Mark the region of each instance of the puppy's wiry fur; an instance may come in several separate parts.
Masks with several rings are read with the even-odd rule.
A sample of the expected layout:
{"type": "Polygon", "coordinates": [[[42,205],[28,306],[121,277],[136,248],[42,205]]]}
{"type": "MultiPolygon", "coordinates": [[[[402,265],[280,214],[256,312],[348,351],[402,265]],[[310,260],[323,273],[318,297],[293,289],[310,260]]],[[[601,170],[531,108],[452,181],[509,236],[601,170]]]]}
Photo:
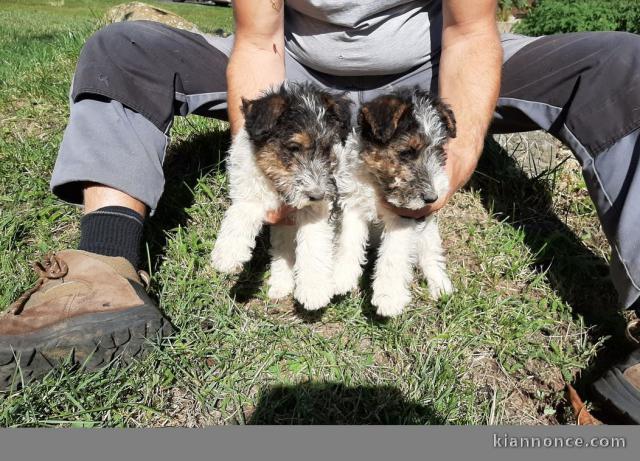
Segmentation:
{"type": "Polygon", "coordinates": [[[409,284],[412,278],[415,262],[419,265],[428,282],[431,295],[437,298],[454,290],[446,271],[445,258],[435,216],[419,221],[401,217],[379,204],[384,200],[397,207],[418,210],[446,194],[449,186],[447,176],[444,170],[445,154],[443,148],[448,139],[455,136],[455,122],[452,111],[437,98],[417,89],[403,89],[390,94],[381,96],[362,106],[358,117],[359,129],[350,136],[345,146],[339,153],[336,178],[339,194],[339,203],[343,212],[341,230],[338,238],[334,277],[337,294],[344,293],[356,287],[364,264],[370,223],[381,223],[384,229],[375,267],[372,302],[377,308],[377,314],[384,316],[398,316],[410,300],[409,284]]]}
{"type": "Polygon", "coordinates": [[[271,270],[269,296],[275,299],[284,297],[293,292],[296,299],[307,309],[318,309],[327,304],[334,292],[333,281],[333,245],[334,231],[330,218],[337,191],[332,173],[336,162],[336,147],[343,144],[350,130],[350,104],[347,99],[327,93],[312,85],[287,83],[255,100],[242,102],[246,125],[233,140],[227,161],[232,204],[225,214],[212,255],[213,266],[221,272],[234,273],[241,271],[243,264],[251,258],[256,239],[268,211],[277,209],[284,204],[296,209],[293,215],[295,226],[275,225],[271,227],[271,270]]]}

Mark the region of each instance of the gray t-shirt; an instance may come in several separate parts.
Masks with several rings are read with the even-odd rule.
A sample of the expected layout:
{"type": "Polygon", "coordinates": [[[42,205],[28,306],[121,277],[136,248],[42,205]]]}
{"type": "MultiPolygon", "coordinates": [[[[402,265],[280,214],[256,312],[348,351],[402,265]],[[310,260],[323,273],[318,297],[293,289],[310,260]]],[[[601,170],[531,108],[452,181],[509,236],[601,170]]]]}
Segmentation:
{"type": "Polygon", "coordinates": [[[313,69],[332,75],[386,75],[404,72],[427,61],[440,50],[442,16],[441,0],[285,0],[285,27],[286,47],[296,60],[313,69]]]}

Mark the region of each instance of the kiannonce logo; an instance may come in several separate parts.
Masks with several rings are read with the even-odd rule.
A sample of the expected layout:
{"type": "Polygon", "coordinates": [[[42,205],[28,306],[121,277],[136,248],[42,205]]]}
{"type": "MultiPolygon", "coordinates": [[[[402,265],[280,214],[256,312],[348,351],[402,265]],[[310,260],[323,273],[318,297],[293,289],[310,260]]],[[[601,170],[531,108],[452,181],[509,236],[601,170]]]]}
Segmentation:
{"type": "Polygon", "coordinates": [[[496,448],[595,448],[626,448],[627,444],[625,437],[594,437],[590,438],[576,437],[563,437],[559,436],[547,437],[525,436],[514,436],[506,433],[502,434],[493,433],[493,447],[496,448]]]}

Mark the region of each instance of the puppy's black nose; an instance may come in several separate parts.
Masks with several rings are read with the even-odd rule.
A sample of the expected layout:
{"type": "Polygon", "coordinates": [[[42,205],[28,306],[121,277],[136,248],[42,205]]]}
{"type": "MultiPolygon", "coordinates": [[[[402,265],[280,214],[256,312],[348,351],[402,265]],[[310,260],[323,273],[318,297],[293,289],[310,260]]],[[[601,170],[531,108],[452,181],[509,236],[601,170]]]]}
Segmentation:
{"type": "Polygon", "coordinates": [[[424,191],[422,195],[422,199],[423,199],[425,203],[429,204],[433,203],[438,200],[438,195],[433,191],[424,191]]]}
{"type": "Polygon", "coordinates": [[[310,201],[319,201],[325,198],[325,193],[321,191],[312,191],[314,192],[310,192],[307,194],[310,201]]]}

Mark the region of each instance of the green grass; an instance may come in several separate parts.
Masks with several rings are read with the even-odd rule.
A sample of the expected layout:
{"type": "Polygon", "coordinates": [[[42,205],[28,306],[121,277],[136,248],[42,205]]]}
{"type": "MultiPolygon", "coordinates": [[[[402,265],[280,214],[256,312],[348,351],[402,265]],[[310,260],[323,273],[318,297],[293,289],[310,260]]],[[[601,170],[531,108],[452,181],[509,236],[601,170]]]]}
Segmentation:
{"type": "MultiPolygon", "coordinates": [[[[221,162],[228,139],[226,124],[194,117],[178,120],[174,126],[165,197],[147,229],[149,269],[153,276],[152,292],[179,332],[140,363],[84,375],[65,368],[22,390],[0,396],[0,426],[71,426],[75,427],[276,423],[418,423],[422,424],[555,423],[570,420],[562,395],[563,381],[588,376],[598,342],[619,330],[622,319],[614,315],[612,287],[604,275],[606,247],[574,163],[548,168],[534,178],[522,171],[522,162],[492,143],[473,182],[441,215],[442,234],[449,251],[451,272],[457,291],[453,297],[434,304],[422,282],[414,284],[414,303],[400,319],[383,322],[373,316],[366,292],[345,297],[317,315],[297,311],[291,302],[275,304],[267,300],[264,285],[267,257],[263,238],[251,266],[238,278],[221,277],[212,271],[207,262],[226,203],[226,180],[221,162]]],[[[68,114],[67,93],[76,58],[84,40],[100,26],[105,9],[118,1],[4,1],[0,5],[0,306],[6,306],[35,280],[27,264],[45,253],[77,244],[79,210],[60,202],[48,192],[48,181],[68,114]]],[[[226,8],[158,3],[190,19],[204,30],[231,29],[231,12],[226,8]]]]}

